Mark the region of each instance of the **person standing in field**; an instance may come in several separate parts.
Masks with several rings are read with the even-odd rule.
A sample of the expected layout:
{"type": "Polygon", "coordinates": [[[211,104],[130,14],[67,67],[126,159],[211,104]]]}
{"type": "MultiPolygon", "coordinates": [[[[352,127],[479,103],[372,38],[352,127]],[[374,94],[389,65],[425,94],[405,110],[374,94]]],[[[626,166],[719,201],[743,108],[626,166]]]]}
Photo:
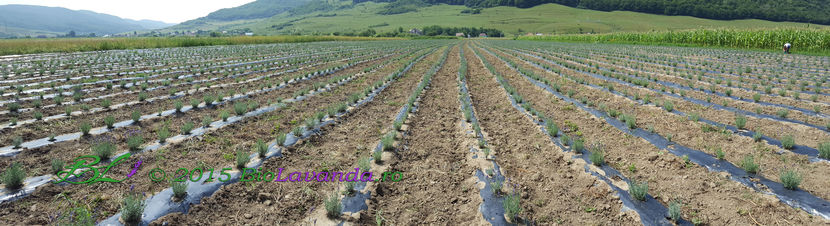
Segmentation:
{"type": "Polygon", "coordinates": [[[791,44],[789,43],[785,43],[783,49],[784,53],[788,54],[790,53],[789,51],[791,47],[791,44]]]}

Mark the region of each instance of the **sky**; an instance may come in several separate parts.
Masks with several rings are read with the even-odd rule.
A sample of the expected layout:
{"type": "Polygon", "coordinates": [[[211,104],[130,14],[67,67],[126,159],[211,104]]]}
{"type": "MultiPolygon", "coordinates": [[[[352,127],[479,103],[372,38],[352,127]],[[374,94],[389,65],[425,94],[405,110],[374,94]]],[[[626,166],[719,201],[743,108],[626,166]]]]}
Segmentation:
{"type": "Polygon", "coordinates": [[[35,5],[61,7],[76,10],[88,10],[100,13],[104,13],[124,18],[137,20],[146,19],[161,21],[169,23],[178,23],[205,16],[214,11],[224,8],[229,8],[239,6],[255,0],[0,0],[0,5],[14,4],[35,5]]]}

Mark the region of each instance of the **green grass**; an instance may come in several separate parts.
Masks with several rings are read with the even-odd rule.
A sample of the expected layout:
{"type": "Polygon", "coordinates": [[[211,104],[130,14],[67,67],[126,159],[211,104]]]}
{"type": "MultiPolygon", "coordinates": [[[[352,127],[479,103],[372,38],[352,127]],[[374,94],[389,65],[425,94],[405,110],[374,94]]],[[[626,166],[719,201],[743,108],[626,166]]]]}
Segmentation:
{"type": "Polygon", "coordinates": [[[280,43],[291,43],[325,41],[348,41],[377,40],[377,38],[355,37],[315,36],[255,36],[251,37],[243,36],[235,36],[233,37],[172,37],[154,38],[150,37],[142,38],[81,38],[59,39],[24,39],[0,40],[0,55],[27,54],[57,52],[69,52],[92,51],[123,49],[137,49],[156,48],[201,46],[224,45],[257,44],[280,43]]]}
{"type": "MultiPolygon", "coordinates": [[[[739,29],[793,27],[807,27],[807,23],[776,22],[757,20],[719,20],[703,19],[686,16],[669,16],[623,11],[608,12],[574,8],[556,4],[544,4],[529,8],[497,7],[482,9],[480,14],[460,14],[467,7],[459,5],[436,5],[420,8],[418,11],[392,15],[380,15],[376,13],[389,3],[368,2],[355,5],[352,9],[339,10],[325,13],[336,13],[336,16],[326,17],[314,17],[318,14],[292,16],[286,13],[265,19],[229,22],[205,21],[209,24],[198,27],[204,30],[215,29],[222,27],[238,27],[251,28],[256,34],[288,34],[296,32],[304,34],[327,34],[346,31],[363,31],[374,25],[383,24],[389,25],[371,28],[380,32],[388,32],[402,27],[407,31],[412,28],[420,28],[431,25],[458,27],[481,27],[498,29],[511,35],[530,33],[558,34],[587,33],[634,32],[664,31],[681,29],[720,28],[739,29]],[[271,26],[291,24],[278,30],[271,26]]],[[[164,30],[173,30],[180,27],[194,31],[194,27],[175,26],[164,30]]],[[[811,24],[810,27],[825,27],[811,24]]]]}

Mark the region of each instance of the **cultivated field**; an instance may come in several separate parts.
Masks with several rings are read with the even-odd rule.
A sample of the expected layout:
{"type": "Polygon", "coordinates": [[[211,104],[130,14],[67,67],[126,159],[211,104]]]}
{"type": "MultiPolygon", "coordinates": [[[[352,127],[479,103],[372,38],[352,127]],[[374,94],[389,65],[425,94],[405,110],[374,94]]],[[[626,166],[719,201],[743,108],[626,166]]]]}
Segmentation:
{"type": "Polygon", "coordinates": [[[642,225],[830,225],[830,121],[830,57],[716,49],[494,40],[388,41],[245,45],[106,51],[0,57],[0,179],[0,224],[72,224],[279,225],[408,225],[425,224],[448,225],[642,225]],[[263,172],[348,172],[356,168],[379,177],[386,172],[400,172],[398,181],[286,182],[262,181],[263,172]]]}

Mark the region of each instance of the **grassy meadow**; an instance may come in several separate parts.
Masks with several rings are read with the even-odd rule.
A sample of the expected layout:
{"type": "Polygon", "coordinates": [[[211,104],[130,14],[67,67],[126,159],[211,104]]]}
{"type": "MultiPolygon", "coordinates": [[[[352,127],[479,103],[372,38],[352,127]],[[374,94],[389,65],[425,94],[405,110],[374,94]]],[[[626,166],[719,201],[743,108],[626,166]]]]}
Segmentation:
{"type": "MultiPolygon", "coordinates": [[[[498,7],[482,9],[481,14],[461,14],[466,6],[438,5],[426,7],[414,12],[392,15],[380,15],[376,13],[387,3],[366,2],[354,6],[353,8],[323,13],[329,15],[319,18],[320,13],[293,17],[283,14],[256,22],[248,21],[235,26],[250,28],[260,34],[320,33],[325,34],[340,31],[362,31],[371,27],[379,32],[389,31],[402,27],[407,30],[432,25],[459,27],[482,27],[499,29],[510,35],[531,33],[558,34],[586,33],[635,32],[723,28],[734,29],[767,28],[826,28],[827,26],[802,23],[784,22],[775,22],[760,20],[735,20],[729,21],[705,19],[686,16],[666,16],[624,11],[607,12],[573,8],[555,4],[547,4],[525,9],[510,7],[498,7]],[[283,29],[274,29],[274,25],[283,29]]],[[[231,28],[235,25],[223,24],[222,28],[231,28]]]]}

